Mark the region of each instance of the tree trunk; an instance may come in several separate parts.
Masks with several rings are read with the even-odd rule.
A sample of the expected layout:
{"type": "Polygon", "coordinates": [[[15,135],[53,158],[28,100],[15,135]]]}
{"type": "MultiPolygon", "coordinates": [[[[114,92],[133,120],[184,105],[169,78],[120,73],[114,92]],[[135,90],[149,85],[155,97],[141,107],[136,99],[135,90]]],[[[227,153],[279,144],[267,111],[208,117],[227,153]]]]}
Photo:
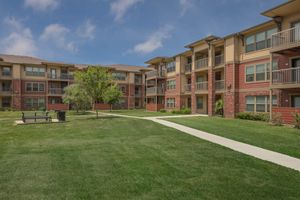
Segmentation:
{"type": "Polygon", "coordinates": [[[110,104],[110,112],[112,112],[112,104],[110,104]]]}
{"type": "Polygon", "coordinates": [[[96,111],[96,116],[97,120],[99,118],[99,114],[97,109],[96,111]]]}

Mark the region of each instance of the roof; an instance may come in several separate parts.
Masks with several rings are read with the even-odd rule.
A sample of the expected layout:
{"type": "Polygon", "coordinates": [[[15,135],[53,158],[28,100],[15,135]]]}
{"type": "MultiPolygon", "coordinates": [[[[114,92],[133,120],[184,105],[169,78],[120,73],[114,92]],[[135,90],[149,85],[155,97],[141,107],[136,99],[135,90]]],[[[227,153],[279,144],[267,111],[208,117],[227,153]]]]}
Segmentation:
{"type": "Polygon", "coordinates": [[[295,13],[300,11],[300,0],[290,0],[286,2],[272,8],[267,10],[262,13],[261,14],[267,17],[271,17],[272,18],[280,16],[284,16],[295,13]]]}
{"type": "Polygon", "coordinates": [[[185,48],[192,48],[200,44],[208,41],[212,41],[218,39],[220,39],[220,37],[214,35],[210,35],[206,37],[191,43],[185,46],[185,48]]]}
{"type": "Polygon", "coordinates": [[[112,65],[105,65],[105,67],[112,68],[116,70],[123,71],[134,72],[149,71],[151,71],[145,67],[139,66],[128,65],[120,64],[114,64],[112,65]]]}
{"type": "Polygon", "coordinates": [[[170,58],[168,57],[155,57],[145,62],[147,64],[153,64],[158,63],[164,61],[164,60],[170,58]]]}
{"type": "Polygon", "coordinates": [[[40,65],[44,62],[46,62],[46,60],[43,60],[35,57],[23,56],[12,55],[0,54],[0,57],[3,62],[19,64],[33,64],[40,65]]]}
{"type": "Polygon", "coordinates": [[[267,21],[262,23],[248,28],[239,32],[239,34],[246,34],[252,31],[255,31],[263,28],[268,27],[271,25],[276,25],[274,21],[273,20],[269,20],[267,21]]]}

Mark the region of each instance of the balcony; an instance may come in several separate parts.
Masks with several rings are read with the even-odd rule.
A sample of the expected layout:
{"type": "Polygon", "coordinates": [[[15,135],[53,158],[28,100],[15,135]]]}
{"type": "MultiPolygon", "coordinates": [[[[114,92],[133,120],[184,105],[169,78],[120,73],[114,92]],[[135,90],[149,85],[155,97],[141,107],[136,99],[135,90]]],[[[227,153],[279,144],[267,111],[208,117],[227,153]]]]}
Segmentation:
{"type": "Polygon", "coordinates": [[[296,27],[289,29],[276,33],[272,35],[271,44],[271,52],[277,52],[289,49],[300,47],[300,27],[296,27]]]}
{"type": "Polygon", "coordinates": [[[185,65],[185,73],[190,73],[192,70],[192,63],[189,63],[185,65]]]}
{"type": "Polygon", "coordinates": [[[184,91],[187,92],[191,92],[191,84],[186,84],[184,87],[184,91]]]}
{"type": "Polygon", "coordinates": [[[146,72],[147,79],[156,78],[164,78],[166,74],[165,71],[161,71],[163,70],[159,71],[151,71],[147,73],[146,72]]]}
{"type": "Polygon", "coordinates": [[[215,90],[217,91],[221,91],[225,89],[225,81],[223,80],[216,80],[215,83],[215,90]]]}
{"type": "Polygon", "coordinates": [[[135,80],[134,80],[136,85],[142,85],[142,78],[135,78],[135,80]]]}
{"type": "Polygon", "coordinates": [[[152,88],[147,88],[146,92],[147,96],[149,96],[153,95],[151,96],[156,95],[154,96],[160,95],[164,95],[165,90],[163,89],[165,88],[159,87],[150,87],[152,88]]]}
{"type": "Polygon", "coordinates": [[[2,71],[1,75],[4,76],[11,76],[12,74],[12,72],[10,71],[2,71]]]}
{"type": "Polygon", "coordinates": [[[49,94],[52,95],[63,95],[64,93],[64,89],[60,88],[49,88],[48,91],[49,94]]]}
{"type": "Polygon", "coordinates": [[[60,80],[74,80],[74,76],[73,74],[69,74],[65,73],[60,74],[60,77],[58,74],[54,74],[48,73],[48,77],[49,79],[60,80]]]}
{"type": "Polygon", "coordinates": [[[215,61],[214,62],[215,66],[219,66],[224,64],[224,55],[223,54],[221,55],[215,56],[215,61]]]}
{"type": "Polygon", "coordinates": [[[203,69],[203,68],[207,68],[208,66],[208,58],[201,58],[203,59],[199,59],[195,61],[195,66],[196,70],[203,69]]]}
{"type": "Polygon", "coordinates": [[[0,88],[0,94],[3,95],[8,95],[12,94],[12,89],[9,87],[4,87],[0,88]]]}
{"type": "Polygon", "coordinates": [[[204,82],[197,82],[196,85],[196,91],[200,92],[203,91],[207,91],[208,89],[208,82],[206,81],[202,81],[204,82]]]}
{"type": "Polygon", "coordinates": [[[300,67],[296,68],[291,68],[279,70],[276,70],[272,71],[272,85],[273,87],[284,88],[295,87],[299,87],[300,81],[300,67]]]}

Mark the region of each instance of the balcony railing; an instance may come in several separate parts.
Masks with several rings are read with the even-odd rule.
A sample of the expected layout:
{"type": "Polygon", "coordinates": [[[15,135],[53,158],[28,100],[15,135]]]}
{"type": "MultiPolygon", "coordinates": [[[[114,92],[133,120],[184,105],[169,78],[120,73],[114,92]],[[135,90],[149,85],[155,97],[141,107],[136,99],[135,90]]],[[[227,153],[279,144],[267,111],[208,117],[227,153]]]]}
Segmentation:
{"type": "Polygon", "coordinates": [[[154,77],[160,78],[165,77],[165,73],[166,75],[165,71],[161,70],[162,71],[151,71],[147,73],[146,72],[147,78],[147,79],[152,78],[156,78],[154,77]]]}
{"type": "Polygon", "coordinates": [[[215,56],[215,66],[223,65],[224,63],[224,55],[223,54],[221,55],[215,56]]]}
{"type": "Polygon", "coordinates": [[[196,91],[207,91],[208,89],[208,82],[206,81],[202,81],[204,82],[197,82],[196,85],[196,91]]]}
{"type": "Polygon", "coordinates": [[[296,68],[291,68],[279,70],[276,70],[272,72],[272,84],[276,85],[277,84],[299,84],[300,82],[300,67],[296,68]]]}
{"type": "Polygon", "coordinates": [[[136,92],[135,95],[135,97],[141,97],[142,96],[141,92],[136,92]]]}
{"type": "Polygon", "coordinates": [[[161,87],[150,87],[152,88],[147,88],[146,93],[148,95],[163,95],[165,90],[161,87]]]}
{"type": "Polygon", "coordinates": [[[195,61],[196,67],[196,69],[200,69],[208,67],[208,58],[201,58],[203,59],[199,59],[195,61]]]}
{"type": "Polygon", "coordinates": [[[12,75],[11,71],[2,71],[1,75],[2,73],[2,76],[11,76],[12,75]]]}
{"type": "Polygon", "coordinates": [[[296,27],[279,32],[272,35],[271,44],[272,51],[276,51],[298,47],[300,46],[300,26],[296,27]]]}
{"type": "Polygon", "coordinates": [[[49,88],[48,91],[49,94],[56,95],[60,95],[64,94],[64,89],[60,88],[49,88]]]}
{"type": "Polygon", "coordinates": [[[137,85],[141,85],[142,83],[142,78],[135,78],[135,84],[137,85]]]}
{"type": "Polygon", "coordinates": [[[191,84],[187,84],[184,86],[185,92],[191,92],[191,84]]]}
{"type": "Polygon", "coordinates": [[[1,89],[0,87],[0,92],[3,93],[11,93],[12,92],[12,88],[10,87],[2,87],[1,89]]]}
{"type": "Polygon", "coordinates": [[[225,88],[225,84],[224,80],[216,80],[215,83],[215,90],[220,91],[220,90],[224,90],[225,88]]]}
{"type": "Polygon", "coordinates": [[[73,74],[69,74],[65,73],[60,74],[60,76],[57,74],[53,74],[49,73],[48,76],[49,79],[64,80],[74,80],[74,76],[73,74]]]}
{"type": "Polygon", "coordinates": [[[185,71],[186,73],[190,73],[192,70],[192,63],[189,63],[185,65],[185,71]]]}

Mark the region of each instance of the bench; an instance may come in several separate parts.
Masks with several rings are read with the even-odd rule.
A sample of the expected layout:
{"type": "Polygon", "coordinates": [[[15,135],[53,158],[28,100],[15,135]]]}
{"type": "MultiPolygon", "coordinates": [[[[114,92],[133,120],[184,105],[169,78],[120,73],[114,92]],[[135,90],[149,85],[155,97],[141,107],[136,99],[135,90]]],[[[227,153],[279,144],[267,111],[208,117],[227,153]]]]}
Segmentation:
{"type": "Polygon", "coordinates": [[[37,115],[36,111],[32,117],[32,115],[30,116],[25,116],[25,114],[26,113],[22,112],[22,120],[25,124],[26,122],[26,120],[34,120],[35,123],[38,119],[44,119],[47,121],[45,122],[50,122],[52,121],[52,117],[48,115],[50,113],[48,112],[47,112],[43,115],[37,115]]]}

